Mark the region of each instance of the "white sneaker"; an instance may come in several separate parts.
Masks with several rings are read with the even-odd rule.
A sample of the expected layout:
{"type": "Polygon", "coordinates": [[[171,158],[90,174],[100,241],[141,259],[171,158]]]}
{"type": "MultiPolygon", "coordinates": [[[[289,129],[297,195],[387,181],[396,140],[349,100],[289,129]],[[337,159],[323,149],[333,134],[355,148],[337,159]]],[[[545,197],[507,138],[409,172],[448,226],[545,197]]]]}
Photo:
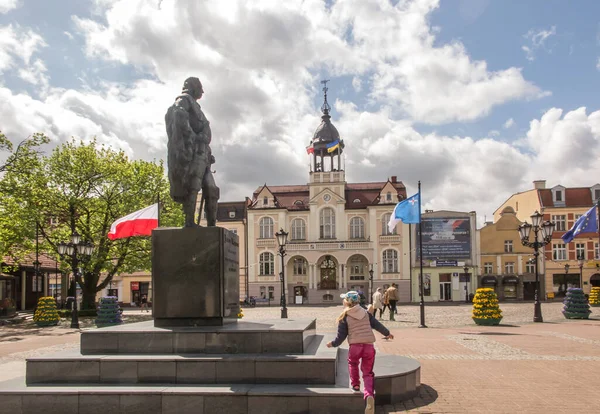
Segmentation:
{"type": "Polygon", "coordinates": [[[366,403],[365,414],[374,414],[374,410],[375,406],[374,404],[374,400],[373,396],[368,396],[366,400],[366,403]]]}

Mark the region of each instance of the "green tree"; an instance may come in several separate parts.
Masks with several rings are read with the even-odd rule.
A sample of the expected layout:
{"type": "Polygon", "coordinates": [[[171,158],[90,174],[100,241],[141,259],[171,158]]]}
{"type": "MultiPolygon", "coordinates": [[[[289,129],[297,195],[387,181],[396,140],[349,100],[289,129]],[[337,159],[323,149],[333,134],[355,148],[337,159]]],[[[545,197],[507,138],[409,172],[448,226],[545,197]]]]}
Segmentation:
{"type": "MultiPolygon", "coordinates": [[[[0,190],[8,199],[7,205],[20,208],[23,219],[13,226],[30,226],[34,231],[36,222],[39,226],[45,252],[53,252],[58,257],[57,246],[60,242],[68,242],[73,231],[77,231],[83,239],[92,242],[96,249],[88,261],[80,261],[77,269],[72,268],[71,259],[61,259],[61,267],[75,274],[83,294],[82,309],[94,309],[96,293],[105,288],[116,274],[151,269],[151,239],[147,237],[136,237],[111,241],[106,237],[111,225],[116,219],[154,203],[159,195],[162,205],[161,226],[181,226],[183,222],[182,210],[172,202],[169,196],[169,186],[162,161],[156,162],[129,159],[124,152],[101,146],[94,140],[89,143],[67,142],[54,149],[50,155],[38,157],[26,174],[17,174],[7,171],[0,184],[0,190]]],[[[27,240],[22,240],[22,245],[27,245],[27,240]]]]}
{"type": "MultiPolygon", "coordinates": [[[[11,256],[16,258],[22,257],[25,252],[31,251],[34,239],[35,229],[35,224],[24,208],[20,199],[0,188],[0,257],[11,256]],[[31,225],[23,225],[27,222],[31,225]]],[[[40,165],[41,148],[50,141],[44,134],[36,134],[20,142],[16,147],[5,135],[0,132],[0,153],[4,161],[0,166],[0,173],[4,176],[8,174],[14,176],[27,176],[40,165]]]]}

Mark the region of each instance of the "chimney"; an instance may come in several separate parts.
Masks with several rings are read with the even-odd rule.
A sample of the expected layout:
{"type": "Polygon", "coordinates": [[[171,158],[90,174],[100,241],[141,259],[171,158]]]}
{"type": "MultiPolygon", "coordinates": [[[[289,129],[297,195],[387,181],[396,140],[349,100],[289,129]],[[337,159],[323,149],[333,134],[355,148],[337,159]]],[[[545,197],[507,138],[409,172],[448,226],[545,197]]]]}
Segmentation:
{"type": "Polygon", "coordinates": [[[397,176],[391,176],[391,181],[392,183],[396,183],[397,181],[397,176]]]}
{"type": "Polygon", "coordinates": [[[546,180],[535,180],[534,182],[533,180],[534,188],[534,189],[538,189],[537,190],[541,189],[545,189],[546,185],[546,180]]]}

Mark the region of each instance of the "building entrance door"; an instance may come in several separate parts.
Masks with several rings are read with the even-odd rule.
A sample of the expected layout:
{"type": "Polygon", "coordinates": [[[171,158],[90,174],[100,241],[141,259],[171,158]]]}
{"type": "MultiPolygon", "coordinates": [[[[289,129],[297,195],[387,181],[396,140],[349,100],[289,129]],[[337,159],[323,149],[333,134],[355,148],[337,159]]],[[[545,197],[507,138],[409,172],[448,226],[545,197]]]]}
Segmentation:
{"type": "Polygon", "coordinates": [[[320,281],[318,284],[318,289],[325,290],[333,290],[337,289],[336,267],[336,263],[328,255],[321,264],[320,269],[320,281]]]}
{"type": "Polygon", "coordinates": [[[440,282],[440,301],[451,301],[452,299],[452,282],[440,282]]]}
{"type": "Polygon", "coordinates": [[[534,300],[535,296],[535,282],[523,282],[523,300],[534,300]]]}

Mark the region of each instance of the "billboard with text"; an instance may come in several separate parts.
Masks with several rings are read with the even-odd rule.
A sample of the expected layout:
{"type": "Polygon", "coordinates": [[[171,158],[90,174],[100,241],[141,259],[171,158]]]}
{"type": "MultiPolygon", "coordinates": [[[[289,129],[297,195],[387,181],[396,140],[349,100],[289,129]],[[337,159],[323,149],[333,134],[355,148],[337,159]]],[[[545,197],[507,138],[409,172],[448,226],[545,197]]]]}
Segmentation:
{"type": "MultiPolygon", "coordinates": [[[[426,218],[422,217],[422,221],[421,225],[423,233],[423,259],[450,259],[469,258],[471,255],[471,230],[470,217],[466,217],[454,218],[450,217],[440,218],[426,218]]],[[[417,244],[416,249],[417,257],[421,256],[420,255],[418,244],[419,238],[419,229],[417,225],[417,244]]]]}

